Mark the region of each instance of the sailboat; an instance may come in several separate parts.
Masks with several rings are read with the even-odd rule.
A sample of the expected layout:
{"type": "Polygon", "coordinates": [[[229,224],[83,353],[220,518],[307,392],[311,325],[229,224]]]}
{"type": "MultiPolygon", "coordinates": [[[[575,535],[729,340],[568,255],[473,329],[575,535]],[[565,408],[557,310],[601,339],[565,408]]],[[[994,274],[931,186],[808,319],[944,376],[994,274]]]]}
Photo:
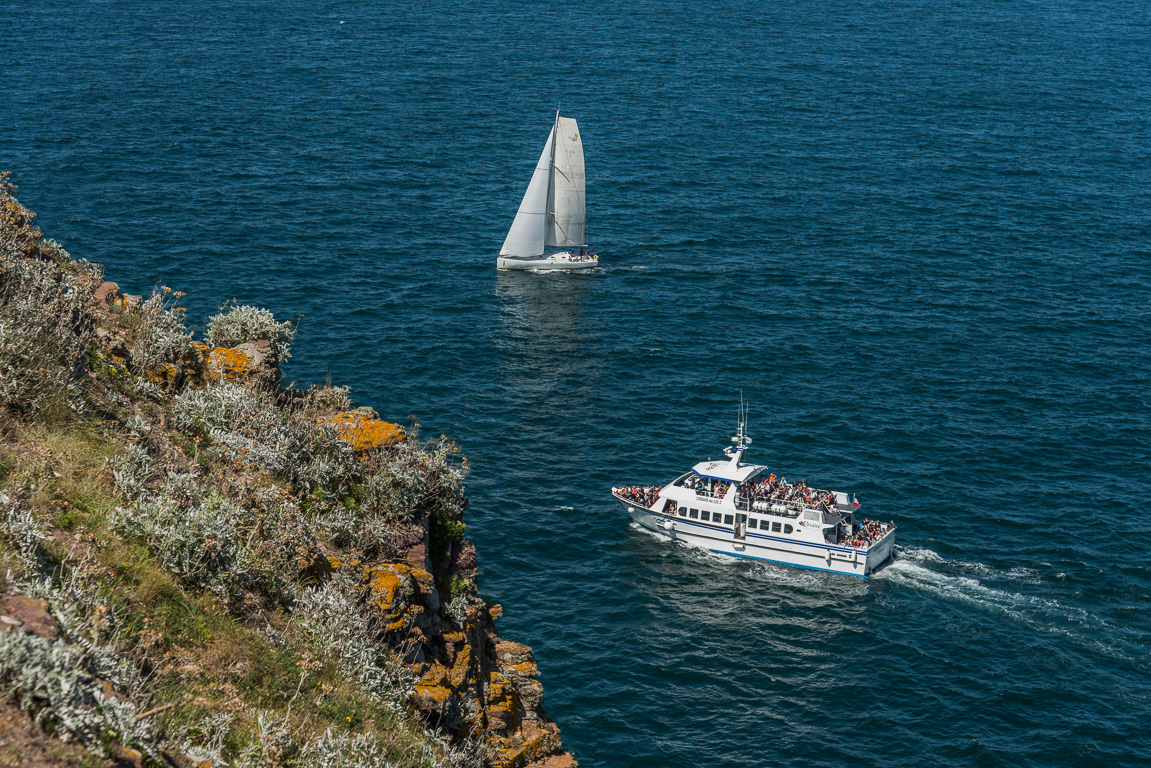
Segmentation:
{"type": "Polygon", "coordinates": [[[576,119],[563,117],[557,112],[553,126],[497,260],[497,269],[585,269],[597,266],[599,257],[591,253],[584,242],[586,222],[584,156],[576,119]]]}

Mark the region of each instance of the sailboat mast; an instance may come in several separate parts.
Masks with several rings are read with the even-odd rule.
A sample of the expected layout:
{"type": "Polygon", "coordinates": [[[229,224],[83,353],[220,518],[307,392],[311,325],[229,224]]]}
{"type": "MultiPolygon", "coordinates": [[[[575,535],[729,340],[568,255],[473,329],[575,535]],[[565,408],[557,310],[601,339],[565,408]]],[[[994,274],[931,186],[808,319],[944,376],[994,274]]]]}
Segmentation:
{"type": "Polygon", "coordinates": [[[554,232],[556,212],[555,187],[556,165],[556,149],[558,138],[560,110],[557,110],[551,134],[550,161],[548,176],[547,206],[545,210],[544,222],[545,232],[545,246],[547,245],[549,232],[554,232]]]}

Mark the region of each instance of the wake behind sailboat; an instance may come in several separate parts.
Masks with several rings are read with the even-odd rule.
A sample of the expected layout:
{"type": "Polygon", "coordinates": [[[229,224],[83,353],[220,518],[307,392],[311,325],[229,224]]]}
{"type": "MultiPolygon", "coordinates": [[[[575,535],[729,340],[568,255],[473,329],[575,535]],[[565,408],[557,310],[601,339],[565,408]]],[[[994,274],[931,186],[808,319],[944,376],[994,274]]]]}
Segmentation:
{"type": "Polygon", "coordinates": [[[561,117],[557,111],[553,126],[520,206],[497,259],[497,269],[585,269],[597,266],[597,258],[584,243],[586,225],[584,160],[582,142],[575,119],[561,117]]]}

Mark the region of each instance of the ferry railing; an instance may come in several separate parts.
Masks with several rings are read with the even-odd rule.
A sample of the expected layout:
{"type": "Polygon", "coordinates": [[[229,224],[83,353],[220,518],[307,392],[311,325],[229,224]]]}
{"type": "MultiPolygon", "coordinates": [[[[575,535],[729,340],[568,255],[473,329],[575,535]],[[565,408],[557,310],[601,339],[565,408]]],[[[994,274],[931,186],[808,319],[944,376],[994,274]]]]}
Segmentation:
{"type": "Polygon", "coordinates": [[[651,493],[650,497],[642,493],[630,493],[625,491],[621,488],[613,488],[612,492],[617,498],[640,505],[646,509],[651,508],[659,498],[658,491],[651,493]]]}
{"type": "Polygon", "coordinates": [[[736,504],[738,510],[748,512],[752,511],[769,512],[791,516],[797,516],[808,510],[818,511],[824,514],[831,514],[830,510],[824,510],[820,507],[810,506],[803,502],[795,500],[786,500],[767,498],[737,497],[736,504]],[[764,510],[754,509],[754,504],[767,504],[768,508],[764,510]],[[780,512],[772,508],[778,505],[784,506],[786,511],[780,512]]]}

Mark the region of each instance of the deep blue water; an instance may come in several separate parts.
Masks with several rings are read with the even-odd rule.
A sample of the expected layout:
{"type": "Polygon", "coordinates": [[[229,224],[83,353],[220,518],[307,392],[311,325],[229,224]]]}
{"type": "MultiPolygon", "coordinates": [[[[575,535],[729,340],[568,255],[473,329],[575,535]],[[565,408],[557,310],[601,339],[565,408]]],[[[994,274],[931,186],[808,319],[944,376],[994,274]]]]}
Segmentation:
{"type": "Polygon", "coordinates": [[[0,159],[48,234],[137,294],[159,281],[182,290],[197,323],[232,297],[301,321],[289,378],[351,384],[356,402],[458,440],[471,461],[469,534],[480,548],[482,592],[505,605],[502,633],[536,648],[550,711],[583,766],[1130,766],[1151,764],[1151,524],[1151,8],[1144,2],[872,0],[584,3],[41,2],[0,4],[0,159]],[[702,556],[635,531],[606,492],[613,483],[665,481],[728,443],[741,390],[750,405],[755,458],[787,475],[860,494],[864,513],[899,523],[898,559],[870,581],[702,556]],[[587,155],[589,235],[603,266],[591,274],[496,274],[494,262],[558,104],[579,121],[587,155]]]}

